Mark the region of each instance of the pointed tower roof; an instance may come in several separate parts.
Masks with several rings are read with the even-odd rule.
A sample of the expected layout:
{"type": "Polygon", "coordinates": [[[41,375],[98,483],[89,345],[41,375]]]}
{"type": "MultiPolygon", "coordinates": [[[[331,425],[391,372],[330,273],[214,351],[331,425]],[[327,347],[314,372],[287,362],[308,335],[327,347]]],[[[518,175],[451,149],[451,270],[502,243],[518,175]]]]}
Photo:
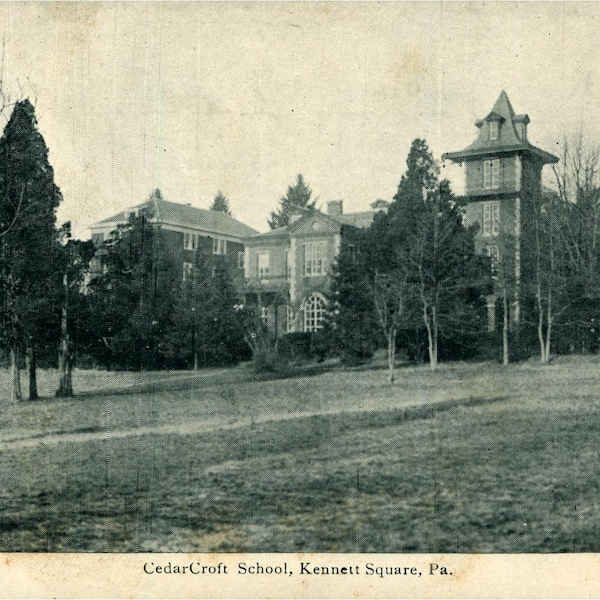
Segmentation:
{"type": "Polygon", "coordinates": [[[463,151],[444,153],[443,158],[447,158],[455,162],[477,158],[486,155],[521,152],[532,154],[543,163],[556,163],[558,158],[534,146],[528,142],[526,134],[526,126],[530,121],[528,115],[524,114],[516,115],[505,91],[502,90],[490,113],[483,119],[476,121],[475,125],[479,130],[477,139],[463,151]],[[491,128],[485,125],[493,122],[498,122],[495,136],[490,135],[491,128]]]}
{"type": "Polygon", "coordinates": [[[509,99],[505,91],[502,90],[493,108],[492,107],[492,112],[500,115],[506,119],[511,120],[514,118],[515,114],[509,99]]]}

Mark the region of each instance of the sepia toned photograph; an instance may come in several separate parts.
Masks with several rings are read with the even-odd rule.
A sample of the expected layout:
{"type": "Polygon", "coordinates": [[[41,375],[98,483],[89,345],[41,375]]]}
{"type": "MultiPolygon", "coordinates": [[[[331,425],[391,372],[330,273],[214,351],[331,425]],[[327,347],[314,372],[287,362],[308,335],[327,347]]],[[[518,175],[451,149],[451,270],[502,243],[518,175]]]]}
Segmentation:
{"type": "Polygon", "coordinates": [[[560,2],[1,2],[0,17],[0,553],[220,553],[216,562],[149,559],[139,566],[150,577],[174,568],[219,575],[227,566],[240,575],[370,575],[374,578],[453,575],[440,560],[416,566],[414,554],[568,554],[600,552],[600,4],[560,2]],[[320,553],[321,560],[278,561],[279,554],[320,553]],[[226,563],[232,553],[269,553],[264,557],[226,563]],[[390,566],[378,556],[404,555],[390,566]],[[359,561],[343,561],[350,553],[370,555],[359,561]]]}

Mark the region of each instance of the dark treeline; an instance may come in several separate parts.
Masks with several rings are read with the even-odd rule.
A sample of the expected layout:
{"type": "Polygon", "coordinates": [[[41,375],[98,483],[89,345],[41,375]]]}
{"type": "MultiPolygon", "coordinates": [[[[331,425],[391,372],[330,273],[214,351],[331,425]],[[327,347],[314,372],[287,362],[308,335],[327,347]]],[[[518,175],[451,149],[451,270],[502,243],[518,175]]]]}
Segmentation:
{"type": "MultiPolygon", "coordinates": [[[[243,293],[232,281],[225,257],[205,256],[200,249],[182,282],[181,269],[165,246],[164,233],[149,210],[133,215],[98,247],[71,238],[69,224],[57,227],[55,212],[62,198],[48,160],[48,150],[38,130],[34,107],[27,100],[16,103],[0,140],[0,342],[6,363],[11,366],[13,399],[21,399],[21,369],[27,365],[30,398],[37,398],[36,366],[58,366],[57,396],[71,396],[73,365],[119,369],[174,369],[232,365],[251,357],[279,361],[282,355],[317,357],[336,355],[347,364],[368,361],[379,347],[387,351],[390,381],[394,378],[397,351],[408,360],[428,362],[433,369],[441,359],[495,359],[507,362],[536,355],[545,363],[552,353],[593,353],[599,351],[600,285],[600,151],[585,146],[581,137],[563,144],[561,160],[555,169],[556,191],[542,190],[523,199],[520,281],[515,280],[513,238],[499,236],[500,258],[494,262],[474,250],[478,226],[464,227],[464,199],[454,196],[447,181],[439,179],[439,170],[424,140],[414,140],[407,159],[407,167],[388,211],[379,213],[368,230],[344,227],[340,252],[334,266],[326,328],[313,334],[294,333],[278,341],[266,331],[258,312],[243,306],[243,293]],[[494,292],[496,300],[495,328],[491,331],[487,303],[494,292]]],[[[297,184],[275,215],[281,222],[295,205],[310,206],[310,190],[299,176],[297,184]]],[[[226,198],[220,193],[212,209],[230,211],[226,198]]]]}
{"type": "Polygon", "coordinates": [[[242,333],[242,309],[224,257],[207,257],[198,250],[191,270],[182,282],[180,269],[166,249],[162,231],[150,212],[142,212],[137,216],[131,216],[128,223],[120,226],[96,253],[94,273],[82,299],[87,314],[85,336],[79,350],[89,363],[107,368],[136,369],[196,368],[200,366],[221,366],[234,364],[249,355],[242,333]]]}
{"type": "Polygon", "coordinates": [[[505,234],[499,236],[500,256],[494,265],[489,258],[474,254],[475,227],[467,229],[462,225],[463,201],[453,196],[446,181],[438,181],[437,167],[423,140],[414,140],[407,162],[407,170],[387,214],[380,214],[368,231],[346,231],[337,263],[332,299],[335,309],[337,327],[335,333],[344,360],[350,362],[368,359],[377,347],[387,347],[392,380],[395,351],[400,350],[410,359],[429,362],[434,369],[439,359],[500,359],[506,363],[537,355],[544,364],[552,353],[596,353],[600,345],[600,151],[585,145],[581,136],[572,141],[564,140],[561,160],[554,171],[557,192],[544,188],[523,198],[523,221],[520,245],[520,279],[515,280],[515,239],[505,234]],[[485,300],[495,290],[496,298],[495,330],[488,331],[485,300]],[[518,323],[513,320],[517,298],[519,307],[518,323]]]}

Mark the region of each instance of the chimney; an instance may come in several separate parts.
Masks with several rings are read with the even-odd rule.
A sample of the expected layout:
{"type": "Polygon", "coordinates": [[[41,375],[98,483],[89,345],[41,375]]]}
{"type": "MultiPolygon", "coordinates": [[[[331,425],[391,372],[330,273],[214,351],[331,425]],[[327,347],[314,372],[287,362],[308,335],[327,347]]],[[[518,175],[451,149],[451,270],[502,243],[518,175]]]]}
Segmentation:
{"type": "Polygon", "coordinates": [[[390,203],[387,201],[382,199],[378,199],[373,202],[370,205],[374,212],[386,212],[389,207],[390,203]]]}
{"type": "Polygon", "coordinates": [[[291,224],[299,220],[303,215],[303,211],[297,209],[290,215],[289,222],[291,224]]]}
{"type": "Polygon", "coordinates": [[[343,200],[336,200],[334,201],[329,201],[327,205],[327,215],[334,217],[342,216],[343,212],[343,200]]]}

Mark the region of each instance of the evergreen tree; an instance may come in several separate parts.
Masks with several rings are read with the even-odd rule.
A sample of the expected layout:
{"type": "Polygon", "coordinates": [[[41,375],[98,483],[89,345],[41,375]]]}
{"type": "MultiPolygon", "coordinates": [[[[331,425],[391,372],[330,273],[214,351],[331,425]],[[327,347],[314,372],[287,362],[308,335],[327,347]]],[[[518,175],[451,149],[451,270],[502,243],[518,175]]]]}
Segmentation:
{"type": "Polygon", "coordinates": [[[353,327],[351,314],[358,299],[342,294],[346,278],[352,277],[352,268],[359,289],[364,290],[362,306],[371,311],[372,323],[377,323],[387,342],[390,379],[392,381],[396,339],[417,357],[425,338],[431,367],[435,368],[438,360],[440,339],[450,348],[459,346],[455,340],[475,339],[484,327],[482,298],[490,283],[485,260],[474,253],[474,229],[466,230],[462,223],[462,210],[459,202],[452,195],[447,182],[438,183],[435,163],[424,140],[413,141],[407,160],[407,172],[402,176],[397,192],[387,214],[378,215],[360,245],[360,260],[347,254],[356,250],[343,244],[339,264],[342,268],[336,277],[338,290],[340,331],[347,331],[342,322],[346,318],[349,331],[353,327]]]}
{"type": "Polygon", "coordinates": [[[288,225],[292,214],[297,210],[308,208],[314,208],[315,202],[310,203],[312,191],[305,183],[302,174],[298,174],[296,182],[294,186],[289,186],[286,195],[280,198],[280,206],[277,210],[272,212],[268,222],[271,229],[283,227],[288,225]]]}
{"type": "Polygon", "coordinates": [[[80,340],[86,338],[88,314],[85,310],[85,298],[81,291],[86,271],[95,251],[92,241],[73,240],[71,236],[70,223],[66,223],[61,227],[62,248],[62,284],[60,288],[60,340],[58,360],[59,384],[56,394],[57,397],[69,397],[73,395],[72,373],[80,340]]]}
{"type": "Polygon", "coordinates": [[[230,209],[229,202],[228,198],[223,194],[221,190],[219,190],[213,201],[213,203],[210,208],[210,210],[221,212],[231,216],[232,214],[230,209]]]}
{"type": "Polygon", "coordinates": [[[62,198],[59,188],[55,185],[53,170],[48,160],[48,150],[42,135],[38,132],[34,108],[28,99],[16,103],[0,142],[0,276],[2,324],[2,342],[10,351],[13,376],[13,398],[21,398],[19,371],[21,353],[26,347],[30,369],[30,397],[37,397],[35,378],[36,355],[44,339],[56,338],[57,318],[49,300],[56,297],[58,264],[60,255],[57,237],[55,211],[62,198]]]}
{"type": "Polygon", "coordinates": [[[189,277],[183,284],[175,313],[175,320],[177,324],[166,341],[171,356],[175,364],[182,366],[192,366],[195,370],[199,366],[222,366],[234,364],[246,356],[245,346],[242,329],[236,308],[237,296],[225,257],[208,257],[199,251],[196,255],[193,267],[189,277]]]}
{"type": "Polygon", "coordinates": [[[120,226],[104,244],[101,251],[104,273],[90,282],[90,299],[92,315],[92,328],[98,341],[97,347],[98,357],[106,364],[128,368],[143,369],[161,368],[165,360],[163,340],[174,326],[173,314],[180,290],[181,274],[166,250],[161,228],[152,219],[152,210],[148,209],[137,216],[131,216],[128,223],[120,226]]]}
{"type": "Polygon", "coordinates": [[[334,276],[329,301],[334,326],[330,329],[333,345],[338,348],[343,364],[358,364],[371,358],[377,345],[377,323],[375,318],[372,288],[374,274],[369,245],[370,236],[364,231],[350,227],[344,226],[342,230],[342,240],[339,255],[334,266],[334,276]]]}

